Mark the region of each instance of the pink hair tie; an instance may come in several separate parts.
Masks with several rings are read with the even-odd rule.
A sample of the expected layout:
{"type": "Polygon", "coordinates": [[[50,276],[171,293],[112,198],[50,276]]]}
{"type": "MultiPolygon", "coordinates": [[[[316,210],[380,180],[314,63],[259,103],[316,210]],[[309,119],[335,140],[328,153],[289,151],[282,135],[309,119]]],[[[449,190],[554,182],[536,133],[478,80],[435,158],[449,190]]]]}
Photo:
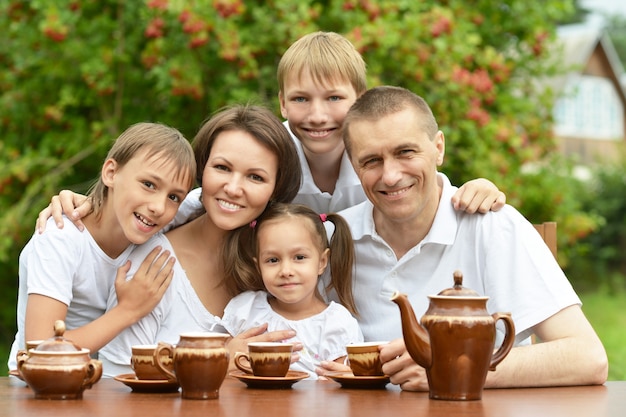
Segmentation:
{"type": "Polygon", "coordinates": [[[327,218],[327,215],[323,213],[321,214],[319,214],[319,216],[322,222],[326,222],[327,218]]]}
{"type": "Polygon", "coordinates": [[[254,220],[252,221],[251,221],[249,225],[250,227],[250,228],[254,229],[256,227],[257,221],[258,220],[254,220]]]}

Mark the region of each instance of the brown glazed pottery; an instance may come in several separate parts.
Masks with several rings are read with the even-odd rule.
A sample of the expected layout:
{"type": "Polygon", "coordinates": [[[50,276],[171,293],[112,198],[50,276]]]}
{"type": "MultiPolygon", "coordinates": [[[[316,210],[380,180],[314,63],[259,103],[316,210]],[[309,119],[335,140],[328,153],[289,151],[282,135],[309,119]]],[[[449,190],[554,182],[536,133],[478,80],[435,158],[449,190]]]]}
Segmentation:
{"type": "Polygon", "coordinates": [[[181,397],[187,399],[214,399],[219,397],[219,390],[228,370],[229,360],[229,354],[224,343],[231,337],[227,334],[210,332],[181,333],[178,344],[174,346],[168,343],[160,342],[154,352],[154,359],[157,366],[169,379],[177,380],[181,388],[181,397]],[[174,367],[174,373],[169,369],[165,363],[168,359],[173,361],[174,367]]]}
{"type": "MultiPolygon", "coordinates": [[[[154,352],[158,345],[135,345],[131,347],[131,367],[134,371],[135,375],[138,380],[167,380],[168,378],[157,366],[154,359],[154,352]]],[[[162,363],[168,370],[173,371],[173,363],[171,358],[167,356],[167,352],[162,350],[162,355],[166,356],[162,359],[162,363]]],[[[172,381],[176,381],[175,377],[172,381]]]]}
{"type": "Polygon", "coordinates": [[[379,353],[379,346],[388,342],[365,342],[361,343],[350,344],[346,346],[349,364],[354,376],[383,376],[382,366],[379,353]]]}
{"type": "Polygon", "coordinates": [[[436,295],[429,296],[429,307],[419,324],[406,295],[395,292],[391,299],[399,306],[401,317],[404,341],[408,352],[415,362],[425,368],[429,385],[429,395],[431,399],[452,400],[477,400],[481,399],[488,370],[495,370],[497,364],[503,360],[513,346],[515,334],[514,323],[509,313],[495,313],[490,316],[485,305],[490,297],[478,295],[475,291],[462,287],[462,274],[458,271],[454,272],[454,287],[443,291],[436,295]],[[501,347],[493,354],[496,335],[496,320],[503,320],[506,331],[501,347]]]}
{"type": "Polygon", "coordinates": [[[252,342],[248,344],[248,353],[239,352],[235,353],[234,362],[237,368],[243,372],[261,377],[285,377],[290,368],[293,344],[274,342],[252,342]]]}
{"type": "Polygon", "coordinates": [[[88,349],[82,349],[71,342],[62,337],[65,330],[65,323],[59,320],[55,324],[55,337],[45,341],[18,356],[18,370],[20,374],[35,394],[35,398],[44,399],[81,399],[83,391],[100,380],[102,373],[102,363],[90,357],[88,349]]]}

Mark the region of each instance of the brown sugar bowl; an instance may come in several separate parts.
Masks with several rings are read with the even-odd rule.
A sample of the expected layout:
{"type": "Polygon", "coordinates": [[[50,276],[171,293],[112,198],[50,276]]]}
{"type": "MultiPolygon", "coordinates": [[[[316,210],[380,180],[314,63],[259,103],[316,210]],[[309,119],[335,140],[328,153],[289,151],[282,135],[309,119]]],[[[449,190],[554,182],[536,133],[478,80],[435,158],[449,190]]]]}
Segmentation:
{"type": "Polygon", "coordinates": [[[99,381],[102,375],[102,363],[98,360],[90,358],[89,349],[81,348],[63,337],[65,330],[65,322],[57,320],[54,326],[55,336],[40,343],[37,347],[30,349],[27,355],[22,355],[17,358],[18,371],[28,385],[35,393],[35,398],[42,399],[81,399],[83,391],[99,381]]]}

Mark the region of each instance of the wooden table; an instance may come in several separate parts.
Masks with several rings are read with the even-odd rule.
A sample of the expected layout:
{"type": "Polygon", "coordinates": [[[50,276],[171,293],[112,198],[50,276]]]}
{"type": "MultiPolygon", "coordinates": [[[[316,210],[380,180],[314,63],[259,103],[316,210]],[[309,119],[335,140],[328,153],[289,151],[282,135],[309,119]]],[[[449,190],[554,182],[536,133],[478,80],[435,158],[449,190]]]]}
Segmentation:
{"type": "Polygon", "coordinates": [[[622,417],[626,415],[626,381],[610,382],[602,386],[526,389],[485,390],[482,400],[461,402],[430,400],[427,393],[403,392],[393,385],[387,385],[387,389],[369,390],[343,388],[335,381],[299,381],[290,389],[269,390],[248,388],[243,382],[228,376],[221,387],[219,398],[214,400],[182,400],[179,393],[156,394],[132,392],[130,388],[113,379],[102,379],[91,389],[85,391],[82,400],[35,400],[32,390],[16,379],[4,377],[0,379],[0,415],[8,417],[47,416],[72,417],[106,416],[111,417],[200,416],[207,417],[230,416],[234,417],[253,416],[261,417],[350,416],[358,417],[375,416],[404,416],[455,417],[459,416],[530,417],[540,416],[561,417],[622,417]]]}

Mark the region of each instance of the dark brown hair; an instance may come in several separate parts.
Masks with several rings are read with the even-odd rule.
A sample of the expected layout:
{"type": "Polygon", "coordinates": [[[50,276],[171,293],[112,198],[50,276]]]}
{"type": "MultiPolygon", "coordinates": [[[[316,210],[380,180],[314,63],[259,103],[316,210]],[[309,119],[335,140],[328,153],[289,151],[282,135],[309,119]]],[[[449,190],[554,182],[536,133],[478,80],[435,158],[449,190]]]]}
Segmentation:
{"type": "MultiPolygon", "coordinates": [[[[192,143],[196,158],[198,172],[197,179],[201,185],[203,172],[210,155],[212,147],[217,137],[221,132],[230,131],[242,131],[250,134],[261,144],[277,156],[278,166],[275,187],[269,202],[291,202],[297,194],[301,185],[302,171],[295,145],[288,131],[283,125],[280,119],[268,109],[262,106],[246,104],[241,104],[223,108],[203,124],[192,143]]],[[[242,291],[237,286],[237,276],[248,274],[252,257],[251,251],[239,242],[250,242],[250,229],[248,225],[244,225],[226,234],[221,256],[223,261],[224,284],[232,297],[242,291]]],[[[245,149],[242,149],[242,157],[245,157],[245,149]]]]}

